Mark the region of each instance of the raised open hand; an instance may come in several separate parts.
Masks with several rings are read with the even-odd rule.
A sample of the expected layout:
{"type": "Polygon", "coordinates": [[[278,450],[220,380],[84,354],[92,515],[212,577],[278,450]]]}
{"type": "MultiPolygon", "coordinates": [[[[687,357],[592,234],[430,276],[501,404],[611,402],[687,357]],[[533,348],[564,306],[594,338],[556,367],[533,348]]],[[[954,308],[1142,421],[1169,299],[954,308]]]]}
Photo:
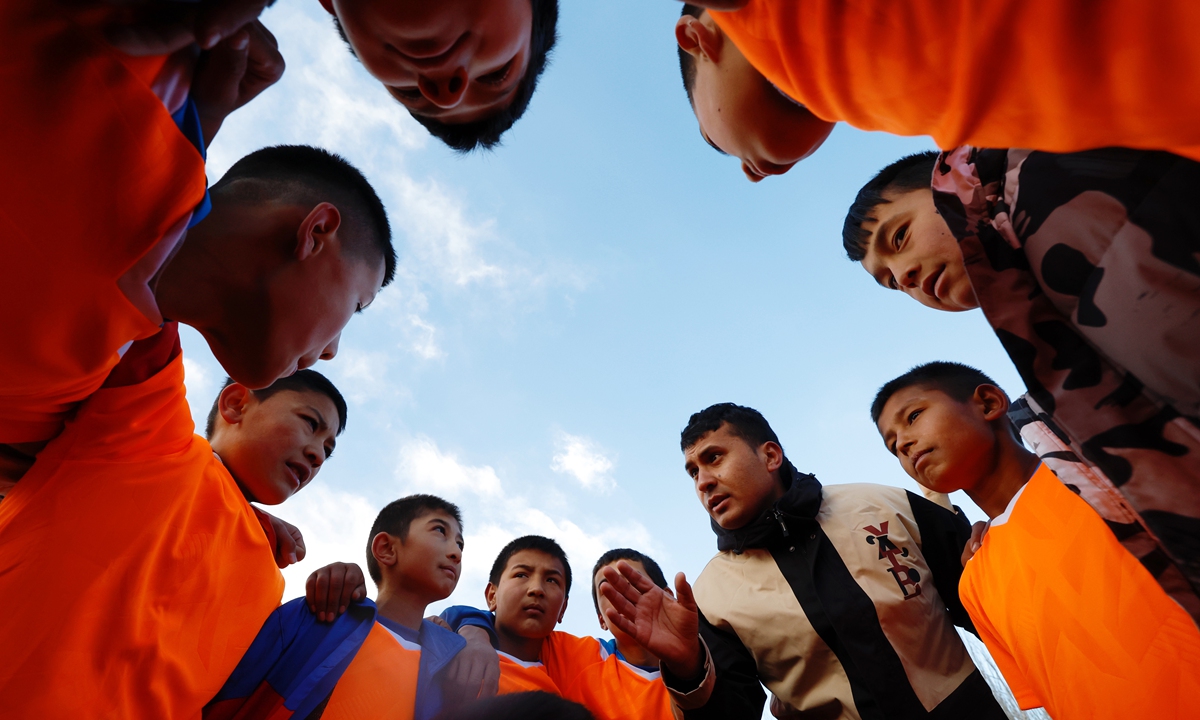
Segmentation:
{"type": "Polygon", "coordinates": [[[698,633],[699,625],[698,611],[691,589],[683,573],[678,573],[675,578],[676,596],[660,588],[626,562],[604,568],[605,583],[600,584],[600,590],[613,606],[605,612],[608,622],[632,637],[644,648],[664,661],[672,673],[684,678],[695,677],[699,672],[703,663],[698,633]]]}
{"type": "Polygon", "coordinates": [[[115,9],[114,17],[105,32],[109,43],[130,55],[151,55],[168,54],[195,43],[203,49],[210,49],[257,18],[268,4],[268,0],[199,0],[195,2],[165,2],[161,0],[94,0],[77,4],[84,7],[94,4],[107,5],[115,9]]]}

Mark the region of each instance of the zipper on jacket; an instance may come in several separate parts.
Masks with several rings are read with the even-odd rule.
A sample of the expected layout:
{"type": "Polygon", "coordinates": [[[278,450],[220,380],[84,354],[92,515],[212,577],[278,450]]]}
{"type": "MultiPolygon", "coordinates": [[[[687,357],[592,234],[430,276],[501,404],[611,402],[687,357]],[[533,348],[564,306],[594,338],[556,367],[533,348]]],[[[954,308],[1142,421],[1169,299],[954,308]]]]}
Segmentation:
{"type": "Polygon", "coordinates": [[[784,537],[786,538],[790,536],[788,529],[781,512],[777,507],[773,511],[774,516],[781,528],[784,537]]]}

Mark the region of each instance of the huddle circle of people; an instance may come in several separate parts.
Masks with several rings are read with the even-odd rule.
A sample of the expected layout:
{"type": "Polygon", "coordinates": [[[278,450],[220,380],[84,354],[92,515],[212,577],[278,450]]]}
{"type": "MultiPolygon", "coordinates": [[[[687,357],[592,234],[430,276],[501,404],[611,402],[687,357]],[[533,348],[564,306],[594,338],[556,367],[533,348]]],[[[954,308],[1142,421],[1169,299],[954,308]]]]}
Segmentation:
{"type": "MultiPolygon", "coordinates": [[[[837,125],[933,139],[939,149],[896,158],[863,183],[844,216],[843,251],[877,283],[938,311],[981,310],[1026,388],[1012,396],[981,369],[932,358],[884,384],[866,408],[883,445],[920,489],[821,480],[797,467],[765,416],[753,408],[725,401],[680,418],[680,460],[716,538],[716,553],[697,577],[669,576],[642,548],[610,548],[583,578],[603,639],[559,632],[573,584],[572,562],[555,538],[525,534],[498,548],[465,547],[466,518],[453,498],[417,493],[386,504],[364,538],[365,566],[341,561],[312,572],[303,597],[283,603],[283,568],[305,557],[303,531],[257,507],[280,505],[312,483],[346,430],[349,402],[315,366],[336,358],[343,329],[401,274],[386,206],[366,176],[340,155],[313,145],[271,145],[244,156],[209,186],[205,157],[225,120],[285,75],[285,57],[262,19],[267,0],[9,0],[0,11],[2,279],[0,283],[0,594],[11,603],[0,628],[0,718],[404,719],[545,718],[748,720],[763,717],[859,720],[1016,717],[1040,708],[1053,719],[1200,718],[1200,122],[1200,2],[1034,0],[713,0],[683,5],[673,30],[684,93],[704,142],[736,160],[751,183],[804,170],[837,125]],[[198,331],[228,376],[197,435],[185,388],[180,322],[198,331]],[[478,607],[456,605],[427,618],[427,608],[455,593],[466,552],[496,553],[478,607]],[[962,633],[981,639],[1003,680],[981,673],[962,633]],[[990,519],[973,525],[947,495],[962,490],[990,519]]],[[[559,0],[318,0],[348,52],[425,131],[459,153],[492,150],[527,111],[559,38],[559,0]]]]}

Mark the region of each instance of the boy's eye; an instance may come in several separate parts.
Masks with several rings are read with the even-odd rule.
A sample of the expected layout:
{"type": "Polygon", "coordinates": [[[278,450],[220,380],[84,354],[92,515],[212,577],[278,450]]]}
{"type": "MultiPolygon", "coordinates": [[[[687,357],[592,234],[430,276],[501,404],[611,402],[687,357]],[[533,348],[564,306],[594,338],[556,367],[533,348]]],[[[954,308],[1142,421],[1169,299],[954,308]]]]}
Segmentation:
{"type": "Polygon", "coordinates": [[[312,431],[314,432],[318,429],[319,423],[313,418],[306,415],[302,418],[310,425],[312,431]]]}
{"type": "Polygon", "coordinates": [[[903,226],[897,230],[894,239],[894,245],[898,250],[906,236],[907,226],[903,226]]]}
{"type": "Polygon", "coordinates": [[[446,535],[446,531],[444,527],[440,526],[435,526],[435,531],[439,532],[444,535],[446,535]]]}
{"type": "Polygon", "coordinates": [[[511,69],[514,61],[511,60],[498,70],[479,77],[478,80],[482,84],[495,86],[501,84],[506,80],[511,69]]]}
{"type": "Polygon", "coordinates": [[[897,290],[898,286],[894,276],[890,276],[888,280],[888,286],[890,289],[897,290]]]}
{"type": "Polygon", "coordinates": [[[920,410],[914,410],[908,417],[908,423],[911,424],[921,412],[920,410]]]}
{"type": "Polygon", "coordinates": [[[456,543],[460,551],[462,551],[465,547],[463,541],[459,541],[456,543]]]}

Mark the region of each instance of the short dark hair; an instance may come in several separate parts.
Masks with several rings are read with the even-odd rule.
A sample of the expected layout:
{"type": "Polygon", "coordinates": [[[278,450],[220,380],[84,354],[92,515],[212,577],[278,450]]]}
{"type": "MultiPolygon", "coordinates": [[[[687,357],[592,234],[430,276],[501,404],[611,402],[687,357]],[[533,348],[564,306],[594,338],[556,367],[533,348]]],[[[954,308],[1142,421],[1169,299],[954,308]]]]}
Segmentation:
{"type": "Polygon", "coordinates": [[[536,535],[526,535],[513,540],[502,549],[493,564],[489,577],[489,582],[494,585],[498,585],[511,557],[517,553],[526,550],[537,550],[558,559],[563,564],[566,595],[569,595],[572,579],[571,568],[565,552],[557,542],[547,537],[536,535]]]}
{"type": "MultiPolygon", "coordinates": [[[[267,388],[249,391],[261,402],[282,391],[307,392],[315,392],[327,396],[334,404],[338,414],[338,424],[337,435],[341,434],[346,427],[347,417],[347,404],[340,392],[325,376],[315,370],[303,369],[291,375],[277,380],[267,388]]],[[[207,418],[205,433],[206,439],[212,439],[216,426],[216,420],[219,413],[219,403],[221,392],[235,382],[228,376],[214,400],[207,418]]]]}
{"type": "Polygon", "coordinates": [[[755,409],[730,403],[718,403],[694,414],[690,417],[687,425],[681,433],[680,448],[685,452],[694,445],[703,435],[719,429],[723,424],[728,423],[732,432],[753,447],[757,448],[766,442],[780,443],[777,436],[761,413],[755,409]]]}
{"type": "Polygon", "coordinates": [[[595,580],[597,573],[604,567],[620,560],[640,562],[645,569],[647,575],[654,584],[661,588],[667,588],[667,582],[659,565],[650,557],[638,551],[627,548],[616,548],[608,551],[601,555],[594,566],[591,577],[591,591],[597,614],[600,612],[595,580]]]}
{"type": "Polygon", "coordinates": [[[942,361],[935,361],[916,366],[900,376],[884,384],[877,393],[870,409],[872,422],[877,425],[885,404],[896,392],[917,385],[926,385],[934,387],[960,402],[964,402],[971,397],[979,385],[999,386],[993,379],[978,369],[961,363],[942,361]]]}
{"type": "Polygon", "coordinates": [[[346,232],[342,233],[346,249],[371,262],[381,255],[385,269],[383,287],[394,279],[396,260],[390,225],[384,205],[364,175],[343,157],[323,149],[304,145],[280,145],[260,149],[238,160],[210,190],[214,197],[226,195],[243,200],[262,200],[268,198],[313,206],[326,200],[337,206],[346,232]]]}
{"type": "MultiPolygon", "coordinates": [[[[502,136],[525,112],[542,74],[548,65],[552,51],[557,41],[558,0],[530,0],[532,11],[529,58],[527,68],[508,106],[483,119],[467,123],[448,123],[409,111],[411,116],[433,135],[458,152],[467,153],[479,148],[490,149],[499,144],[502,136]]],[[[335,15],[333,19],[338,34],[350,48],[351,53],[357,56],[338,19],[335,15]]]]}
{"type": "Polygon", "coordinates": [[[371,528],[366,549],[366,562],[369,575],[377,585],[381,582],[382,576],[378,563],[372,552],[372,542],[379,533],[384,532],[405,540],[412,523],[426,514],[437,512],[443,512],[452,517],[462,527],[461,510],[454,504],[439,497],[427,494],[415,494],[394,501],[385,506],[378,514],[371,528]]]}
{"type": "MultiPolygon", "coordinates": [[[[681,47],[677,48],[683,85],[690,105],[694,108],[694,99],[693,94],[697,73],[696,61],[691,55],[681,47]]],[[[680,17],[690,16],[698,18],[704,13],[704,8],[689,4],[684,4],[680,17]]]]}
{"type": "Polygon", "coordinates": [[[594,716],[583,706],[547,692],[538,691],[505,694],[467,703],[457,709],[449,710],[438,716],[437,720],[594,720],[594,716]]]}
{"type": "Polygon", "coordinates": [[[904,192],[931,188],[934,169],[939,152],[935,151],[926,151],[905,156],[883,168],[860,189],[849,210],[843,225],[843,245],[849,259],[859,263],[866,255],[866,243],[869,233],[862,228],[863,221],[874,220],[871,214],[876,206],[890,202],[882,196],[885,191],[904,192]]]}

